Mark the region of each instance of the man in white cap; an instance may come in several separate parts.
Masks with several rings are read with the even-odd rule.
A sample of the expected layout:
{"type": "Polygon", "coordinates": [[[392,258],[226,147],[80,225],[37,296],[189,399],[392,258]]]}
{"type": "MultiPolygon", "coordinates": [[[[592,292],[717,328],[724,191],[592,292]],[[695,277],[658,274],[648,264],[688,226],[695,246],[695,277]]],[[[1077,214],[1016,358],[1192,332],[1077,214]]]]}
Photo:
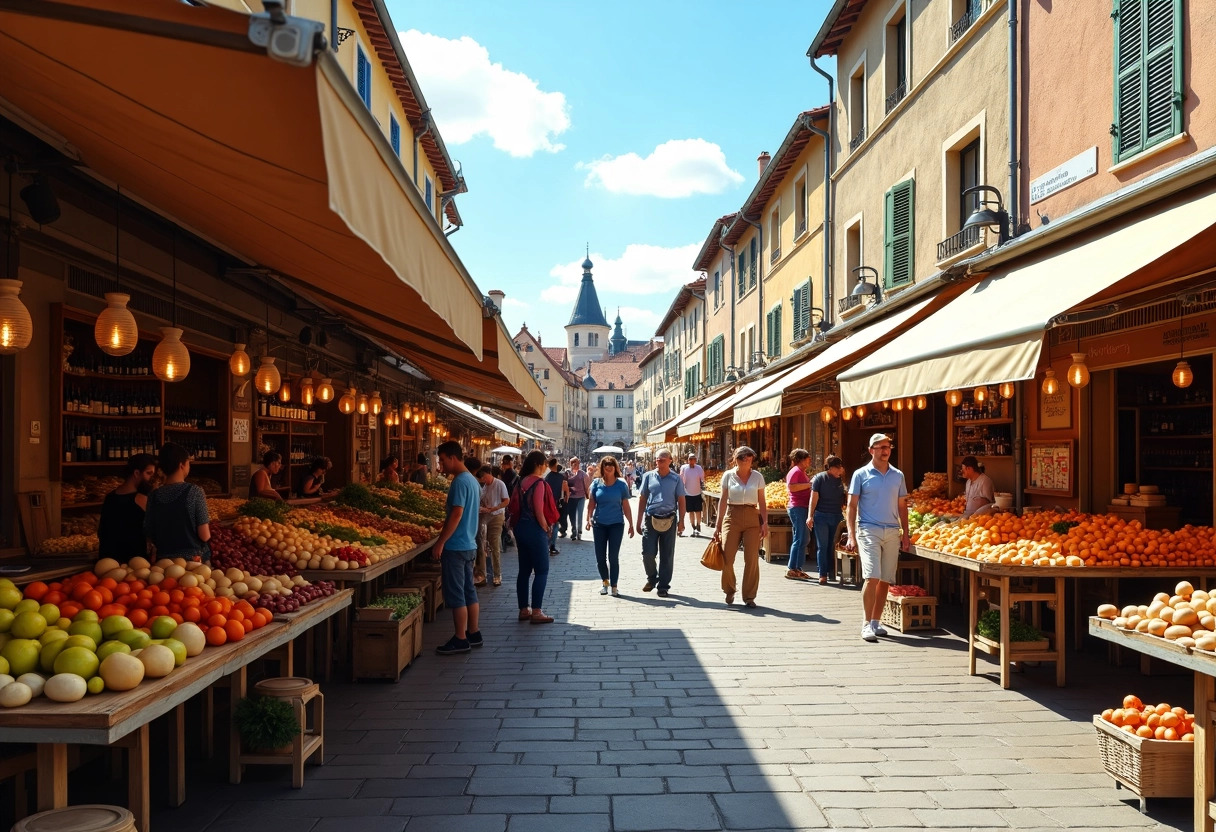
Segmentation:
{"type": "Polygon", "coordinates": [[[896,577],[900,550],[910,547],[908,508],[908,493],[903,473],[889,463],[893,442],[886,434],[876,433],[870,439],[871,462],[854,472],[849,489],[846,550],[858,552],[864,581],[862,594],[864,614],[861,637],[872,643],[887,632],[880,622],[889,587],[896,577]]]}

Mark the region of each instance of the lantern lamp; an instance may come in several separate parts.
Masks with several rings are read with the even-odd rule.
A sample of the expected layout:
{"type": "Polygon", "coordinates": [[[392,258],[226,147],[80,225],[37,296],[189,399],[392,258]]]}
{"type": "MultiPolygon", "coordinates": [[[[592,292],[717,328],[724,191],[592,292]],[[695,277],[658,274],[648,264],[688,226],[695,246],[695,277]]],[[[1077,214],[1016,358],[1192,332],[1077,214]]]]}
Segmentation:
{"type": "Polygon", "coordinates": [[[12,279],[0,279],[0,355],[10,355],[28,347],[32,339],[33,329],[31,316],[19,296],[23,281],[12,279]]]}
{"type": "Polygon", "coordinates": [[[287,379],[281,383],[278,393],[279,400],[283,403],[290,403],[292,396],[292,389],[290,379],[287,379]]]}
{"type": "Polygon", "coordinates": [[[861,419],[865,417],[867,410],[866,406],[863,404],[858,405],[854,408],[854,412],[858,419],[861,419]]]}
{"type": "Polygon", "coordinates": [[[927,397],[923,395],[916,396],[915,405],[916,409],[921,410],[925,410],[927,407],[927,397]]]}
{"type": "Polygon", "coordinates": [[[891,402],[891,407],[894,411],[899,412],[904,409],[904,403],[903,399],[896,399],[891,402]]]}
{"type": "Polygon", "coordinates": [[[333,400],[335,392],[331,378],[322,378],[316,390],[316,398],[323,403],[327,403],[333,400]]]}
{"type": "Polygon", "coordinates": [[[849,407],[845,407],[840,410],[841,419],[844,421],[849,421],[853,418],[854,412],[853,408],[849,407]]]}
{"type": "Polygon", "coordinates": [[[359,394],[357,397],[357,410],[360,415],[367,415],[370,411],[370,406],[368,396],[365,394],[359,394]]]}
{"type": "Polygon", "coordinates": [[[123,356],[132,352],[138,344],[139,333],[137,324],[133,315],[127,306],[130,300],[130,295],[118,292],[105,294],[107,305],[101,312],[95,324],[94,334],[97,345],[105,353],[112,356],[123,356]]]}
{"type": "Polygon", "coordinates": [[[354,413],[356,406],[356,401],[353,388],[348,388],[340,398],[338,404],[340,412],[346,415],[354,413]]]}
{"type": "Polygon", "coordinates": [[[1016,390],[1015,384],[1011,382],[1006,382],[999,385],[998,391],[1000,396],[1005,399],[1011,399],[1014,397],[1016,390]]]}
{"type": "Polygon", "coordinates": [[[273,357],[264,354],[260,359],[260,366],[255,377],[254,384],[258,392],[266,396],[270,396],[278,392],[282,384],[281,377],[273,357]]]}
{"type": "Polygon", "coordinates": [[[986,386],[980,385],[973,390],[973,399],[977,404],[981,404],[988,400],[990,396],[990,392],[986,386]]]}
{"type": "Polygon", "coordinates": [[[369,404],[372,414],[379,415],[383,409],[383,401],[380,395],[379,391],[373,391],[369,399],[369,404]]]}
{"type": "Polygon", "coordinates": [[[1084,353],[1072,353],[1071,355],[1073,362],[1068,369],[1066,376],[1069,384],[1076,388],[1081,388],[1086,386],[1090,380],[1090,373],[1086,364],[1086,357],[1084,353]]]}
{"type": "Polygon", "coordinates": [[[1192,369],[1186,360],[1180,360],[1174,369],[1171,378],[1174,385],[1179,388],[1185,388],[1190,386],[1194,379],[1194,374],[1192,369]]]}
{"type": "Polygon", "coordinates": [[[234,350],[229,359],[228,365],[231,374],[237,377],[244,377],[251,371],[251,358],[245,350],[246,345],[242,343],[235,343],[234,350]]]}
{"type": "Polygon", "coordinates": [[[1053,369],[1048,368],[1045,373],[1044,380],[1042,384],[1042,392],[1046,395],[1056,395],[1059,391],[1059,382],[1053,369]]]}
{"type": "Polygon", "coordinates": [[[883,410],[891,409],[891,404],[889,400],[884,400],[880,403],[883,410]]]}
{"type": "Polygon", "coordinates": [[[177,382],[185,378],[190,369],[190,356],[188,350],[181,340],[183,330],[175,327],[162,327],[163,340],[155,347],[152,358],[153,372],[161,380],[167,382],[177,382]]]}
{"type": "Polygon", "coordinates": [[[947,403],[951,408],[956,408],[960,406],[962,401],[962,394],[960,390],[954,389],[946,392],[945,397],[947,403]]]}
{"type": "Polygon", "coordinates": [[[306,376],[301,380],[300,385],[301,388],[300,393],[301,404],[307,407],[311,407],[314,403],[314,381],[312,377],[306,376]]]}
{"type": "Polygon", "coordinates": [[[825,423],[830,423],[835,417],[836,413],[831,406],[825,405],[820,412],[821,421],[825,423]]]}

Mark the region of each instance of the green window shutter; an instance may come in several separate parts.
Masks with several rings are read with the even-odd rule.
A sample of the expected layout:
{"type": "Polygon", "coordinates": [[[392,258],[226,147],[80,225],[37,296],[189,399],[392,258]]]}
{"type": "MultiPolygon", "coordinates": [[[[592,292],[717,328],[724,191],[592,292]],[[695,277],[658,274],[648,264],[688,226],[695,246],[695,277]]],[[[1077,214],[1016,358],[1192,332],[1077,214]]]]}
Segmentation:
{"type": "Polygon", "coordinates": [[[746,292],[746,251],[741,251],[738,256],[737,281],[737,297],[741,297],[746,292]]]}
{"type": "Polygon", "coordinates": [[[1115,94],[1114,153],[1116,161],[1128,158],[1182,131],[1182,81],[1181,0],[1119,0],[1115,12],[1115,94]]]}
{"type": "Polygon", "coordinates": [[[812,293],[810,279],[804,285],[802,291],[801,305],[793,312],[798,316],[798,323],[796,327],[798,331],[798,337],[804,337],[809,331],[811,327],[811,317],[812,293]]]}
{"type": "Polygon", "coordinates": [[[754,235],[751,240],[749,248],[750,254],[750,263],[749,286],[755,286],[757,282],[757,239],[754,235]]]}
{"type": "Polygon", "coordinates": [[[782,338],[782,310],[779,304],[771,313],[770,335],[771,345],[770,355],[778,358],[781,354],[782,338]]]}
{"type": "Polygon", "coordinates": [[[888,191],[885,196],[884,225],[885,254],[884,283],[888,289],[910,283],[914,280],[913,257],[914,215],[914,180],[907,180],[898,184],[888,191]]]}
{"type": "Polygon", "coordinates": [[[793,339],[797,340],[802,337],[801,311],[803,302],[803,286],[797,286],[791,298],[792,319],[793,339]]]}

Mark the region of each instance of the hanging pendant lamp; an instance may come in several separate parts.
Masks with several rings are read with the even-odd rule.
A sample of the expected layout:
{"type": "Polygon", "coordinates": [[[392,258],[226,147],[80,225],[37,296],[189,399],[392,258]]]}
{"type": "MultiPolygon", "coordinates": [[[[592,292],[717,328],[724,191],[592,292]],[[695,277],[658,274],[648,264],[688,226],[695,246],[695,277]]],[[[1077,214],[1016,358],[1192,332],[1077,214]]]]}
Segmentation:
{"type": "Polygon", "coordinates": [[[23,282],[12,278],[9,263],[15,255],[16,247],[12,208],[12,199],[13,177],[9,175],[8,210],[8,244],[5,250],[6,256],[5,270],[6,278],[0,280],[0,355],[11,355],[28,347],[32,339],[33,329],[31,316],[19,296],[23,282]]]}
{"type": "Polygon", "coordinates": [[[1179,360],[1171,375],[1171,380],[1174,385],[1181,389],[1188,387],[1193,383],[1194,375],[1192,368],[1184,357],[1185,333],[1184,326],[1185,314],[1180,311],[1179,337],[1180,351],[1179,360]]]}
{"type": "Polygon", "coordinates": [[[322,378],[316,390],[316,399],[323,403],[327,403],[333,400],[335,392],[331,378],[322,378]]]}
{"type": "Polygon", "coordinates": [[[350,415],[354,413],[356,409],[356,404],[355,391],[353,387],[348,387],[338,401],[338,405],[340,412],[346,415],[350,415]]]}
{"type": "Polygon", "coordinates": [[[281,381],[281,385],[278,391],[278,397],[280,401],[285,404],[290,403],[292,398],[292,393],[290,377],[290,371],[289,360],[285,358],[285,370],[281,381]]]}
{"type": "Polygon", "coordinates": [[[916,396],[915,404],[917,410],[925,410],[927,407],[927,397],[923,395],[916,396]]]}
{"type": "MultiPolygon", "coordinates": [[[[109,356],[123,356],[132,352],[138,344],[139,335],[136,320],[127,306],[131,295],[121,292],[120,263],[120,204],[116,201],[115,212],[115,287],[117,291],[105,294],[106,307],[99,315],[94,328],[95,341],[100,349],[109,356]]],[[[121,200],[121,193],[116,196],[121,200]]]]}
{"type": "Polygon", "coordinates": [[[177,297],[176,268],[177,264],[176,251],[176,231],[172,239],[172,260],[173,326],[162,328],[163,339],[154,349],[152,359],[153,373],[164,382],[175,382],[183,380],[190,371],[190,356],[188,350],[181,340],[183,330],[176,327],[177,297]]]}
{"type": "Polygon", "coordinates": [[[229,369],[231,374],[237,377],[244,377],[251,371],[251,358],[245,350],[246,344],[242,343],[234,343],[234,350],[229,359],[229,369]]]}
{"type": "Polygon", "coordinates": [[[378,390],[372,392],[369,400],[369,404],[372,414],[379,415],[383,409],[383,401],[378,390]]]}
{"type": "Polygon", "coordinates": [[[1011,382],[1006,382],[999,385],[998,391],[1000,396],[1005,399],[1012,399],[1016,392],[1016,385],[1011,382]]]}
{"type": "Polygon", "coordinates": [[[956,408],[961,405],[962,399],[962,394],[960,390],[954,389],[946,392],[945,397],[947,403],[951,408],[956,408]]]}
{"type": "Polygon", "coordinates": [[[1068,382],[1072,387],[1079,388],[1085,387],[1090,382],[1090,373],[1086,364],[1086,354],[1078,352],[1071,354],[1073,362],[1068,369],[1066,376],[1068,382]]]}
{"type": "Polygon", "coordinates": [[[357,397],[357,410],[360,415],[365,415],[369,413],[370,409],[369,400],[367,394],[359,394],[357,397]]]}
{"type": "Polygon", "coordinates": [[[263,396],[270,396],[278,392],[282,384],[282,380],[274,359],[269,355],[271,348],[270,341],[269,304],[266,303],[266,334],[265,351],[259,360],[260,365],[254,380],[255,387],[263,396]]]}
{"type": "Polygon", "coordinates": [[[1045,371],[1045,376],[1041,387],[1043,395],[1056,395],[1059,391],[1059,381],[1056,377],[1054,370],[1050,368],[1045,371]]]}
{"type": "Polygon", "coordinates": [[[310,376],[305,376],[300,383],[300,396],[301,404],[307,407],[313,406],[314,402],[314,379],[310,376]]]}

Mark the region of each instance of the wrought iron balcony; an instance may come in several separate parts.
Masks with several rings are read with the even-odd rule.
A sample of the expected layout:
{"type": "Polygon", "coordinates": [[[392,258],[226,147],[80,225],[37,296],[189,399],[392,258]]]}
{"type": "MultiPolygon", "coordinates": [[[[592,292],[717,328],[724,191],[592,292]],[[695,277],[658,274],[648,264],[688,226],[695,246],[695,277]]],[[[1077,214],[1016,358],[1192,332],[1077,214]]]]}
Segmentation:
{"type": "Polygon", "coordinates": [[[977,226],[962,230],[938,244],[937,251],[937,261],[941,262],[949,259],[972,247],[980,242],[982,229],[977,226]]]}
{"type": "Polygon", "coordinates": [[[960,17],[950,28],[950,44],[953,44],[965,34],[990,4],[992,0],[968,0],[966,9],[960,17]]]}
{"type": "Polygon", "coordinates": [[[838,300],[838,312],[843,313],[852,308],[861,305],[862,301],[862,297],[848,294],[838,300]]]}
{"type": "Polygon", "coordinates": [[[778,247],[771,252],[770,259],[770,264],[774,264],[780,259],[781,253],[781,249],[778,247]]]}
{"type": "Polygon", "coordinates": [[[905,97],[907,92],[907,87],[906,82],[900,84],[886,99],[885,112],[889,114],[905,97]]]}
{"type": "Polygon", "coordinates": [[[856,151],[864,141],[866,137],[866,131],[864,125],[855,136],[851,139],[849,144],[850,152],[856,151]]]}

